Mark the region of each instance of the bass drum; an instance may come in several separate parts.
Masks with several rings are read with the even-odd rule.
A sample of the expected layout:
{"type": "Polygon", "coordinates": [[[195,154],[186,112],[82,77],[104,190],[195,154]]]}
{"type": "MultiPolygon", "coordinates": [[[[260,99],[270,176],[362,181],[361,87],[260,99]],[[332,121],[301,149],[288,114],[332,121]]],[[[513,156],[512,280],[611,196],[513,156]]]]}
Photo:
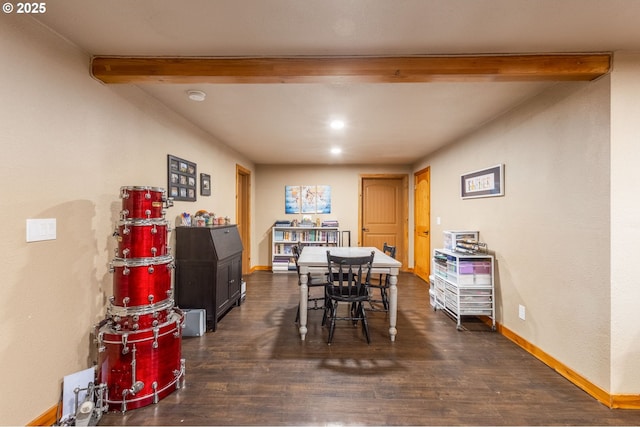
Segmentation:
{"type": "Polygon", "coordinates": [[[171,272],[174,268],[173,257],[169,255],[164,257],[127,259],[115,258],[111,264],[110,271],[114,274],[113,281],[113,295],[111,300],[112,304],[124,307],[130,307],[141,306],[159,303],[171,297],[171,272]]]}
{"type": "Polygon", "coordinates": [[[160,219],[136,219],[132,220],[120,220],[114,235],[117,239],[118,245],[116,257],[123,258],[143,258],[164,256],[168,253],[167,239],[167,235],[169,231],[167,221],[160,219]]]}
{"type": "Polygon", "coordinates": [[[106,402],[110,409],[123,411],[138,408],[157,402],[181,386],[185,373],[184,359],[181,359],[181,346],[184,315],[179,309],[175,309],[166,323],[154,328],[132,332],[116,331],[110,321],[98,326],[96,333],[99,353],[98,380],[99,384],[106,384],[107,392],[106,402]]]}
{"type": "Polygon", "coordinates": [[[134,186],[128,186],[120,188],[120,197],[122,200],[122,206],[121,217],[124,219],[140,219],[163,218],[165,213],[163,209],[167,200],[165,189],[156,187],[134,186]]]}

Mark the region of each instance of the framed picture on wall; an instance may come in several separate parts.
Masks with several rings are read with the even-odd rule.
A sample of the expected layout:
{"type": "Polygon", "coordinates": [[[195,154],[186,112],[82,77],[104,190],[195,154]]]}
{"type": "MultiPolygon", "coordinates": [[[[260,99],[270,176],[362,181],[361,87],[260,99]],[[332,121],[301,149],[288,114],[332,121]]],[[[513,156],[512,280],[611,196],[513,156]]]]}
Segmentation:
{"type": "Polygon", "coordinates": [[[331,186],[325,185],[318,185],[316,189],[316,212],[319,214],[327,214],[331,213],[331,186]]]}
{"type": "Polygon", "coordinates": [[[316,207],[317,196],[316,185],[306,185],[301,187],[301,213],[316,213],[317,205],[316,207]]]}
{"type": "Polygon", "coordinates": [[[489,168],[471,172],[461,175],[460,185],[461,185],[461,199],[504,196],[504,165],[500,164],[489,168]]]}
{"type": "Polygon", "coordinates": [[[197,168],[195,163],[176,157],[172,155],[168,155],[167,159],[168,165],[168,195],[176,201],[196,201],[196,172],[197,168]]]}
{"type": "Polygon", "coordinates": [[[296,214],[301,213],[306,214],[313,213],[324,214],[331,213],[331,186],[325,185],[311,185],[295,186],[287,185],[285,188],[285,214],[296,214]]]}
{"type": "Polygon", "coordinates": [[[209,174],[200,173],[200,194],[203,196],[210,196],[211,194],[211,179],[209,174]]]}
{"type": "Polygon", "coordinates": [[[291,186],[287,185],[285,188],[285,214],[299,214],[300,212],[301,201],[300,198],[300,186],[291,186]]]}

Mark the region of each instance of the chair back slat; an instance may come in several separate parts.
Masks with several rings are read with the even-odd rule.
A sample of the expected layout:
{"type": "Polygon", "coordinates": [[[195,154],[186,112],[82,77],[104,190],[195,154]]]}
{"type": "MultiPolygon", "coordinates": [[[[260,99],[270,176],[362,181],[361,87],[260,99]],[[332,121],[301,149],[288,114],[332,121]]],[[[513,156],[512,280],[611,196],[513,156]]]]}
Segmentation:
{"type": "Polygon", "coordinates": [[[383,245],[383,247],[382,251],[386,254],[395,259],[396,257],[396,246],[389,245],[385,242],[383,245]]]}
{"type": "Polygon", "coordinates": [[[298,262],[300,254],[301,248],[297,245],[293,245],[291,249],[295,264],[297,273],[299,277],[300,272],[300,268],[298,262]]]}
{"type": "Polygon", "coordinates": [[[330,251],[327,251],[328,273],[328,277],[332,280],[331,285],[333,289],[331,293],[336,297],[345,300],[349,300],[355,298],[363,298],[368,294],[366,288],[370,281],[371,271],[371,266],[373,262],[374,252],[367,256],[353,257],[346,257],[331,255],[330,251]]]}

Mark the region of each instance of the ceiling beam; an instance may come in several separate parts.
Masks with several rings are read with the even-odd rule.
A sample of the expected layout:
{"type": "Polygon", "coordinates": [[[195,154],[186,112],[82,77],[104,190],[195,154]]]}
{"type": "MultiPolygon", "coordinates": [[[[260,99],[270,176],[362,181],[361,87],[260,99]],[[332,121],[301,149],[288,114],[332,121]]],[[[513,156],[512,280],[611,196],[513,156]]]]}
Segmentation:
{"type": "Polygon", "coordinates": [[[461,56],[350,57],[271,57],[251,58],[247,57],[229,58],[173,57],[93,57],[91,66],[92,76],[105,83],[135,84],[154,83],[174,84],[209,83],[321,83],[338,82],[353,83],[444,82],[535,81],[589,81],[610,72],[611,55],[607,53],[588,54],[493,55],[461,56]]]}

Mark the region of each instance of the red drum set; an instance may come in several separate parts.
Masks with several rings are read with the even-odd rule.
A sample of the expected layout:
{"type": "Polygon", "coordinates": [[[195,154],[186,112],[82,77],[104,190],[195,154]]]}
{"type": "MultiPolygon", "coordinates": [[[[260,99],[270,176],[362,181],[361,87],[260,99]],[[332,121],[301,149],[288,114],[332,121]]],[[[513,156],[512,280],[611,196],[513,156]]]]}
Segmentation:
{"type": "Polygon", "coordinates": [[[184,313],[174,305],[171,283],[171,275],[174,265],[167,242],[168,224],[164,217],[164,208],[172,206],[172,200],[167,198],[164,189],[155,187],[130,186],[121,188],[120,195],[122,202],[121,218],[114,232],[118,245],[115,256],[110,265],[110,271],[113,275],[113,294],[108,305],[106,318],[96,326],[96,337],[99,355],[98,384],[106,384],[105,400],[109,407],[118,409],[123,412],[155,403],[183,385],[185,378],[185,360],[181,358],[182,330],[184,326],[184,313]]]}

